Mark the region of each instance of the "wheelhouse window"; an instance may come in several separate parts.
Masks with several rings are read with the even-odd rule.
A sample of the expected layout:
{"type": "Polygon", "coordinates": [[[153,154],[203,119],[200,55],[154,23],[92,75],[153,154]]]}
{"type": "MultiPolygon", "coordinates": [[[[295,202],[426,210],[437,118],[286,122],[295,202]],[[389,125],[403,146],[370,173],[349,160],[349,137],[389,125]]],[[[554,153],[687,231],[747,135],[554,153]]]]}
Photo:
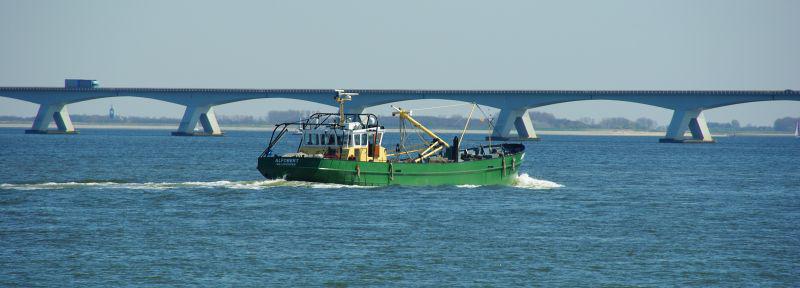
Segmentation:
{"type": "Polygon", "coordinates": [[[374,145],[378,145],[381,143],[382,135],[383,133],[374,132],[371,134],[369,134],[369,144],[374,145]]]}

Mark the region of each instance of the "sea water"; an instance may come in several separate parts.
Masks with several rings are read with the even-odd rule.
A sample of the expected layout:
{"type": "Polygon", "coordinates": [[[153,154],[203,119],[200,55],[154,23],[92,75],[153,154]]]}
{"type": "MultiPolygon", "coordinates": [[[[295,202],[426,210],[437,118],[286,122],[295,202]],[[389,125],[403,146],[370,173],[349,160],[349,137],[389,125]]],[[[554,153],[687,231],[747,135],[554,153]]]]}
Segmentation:
{"type": "MultiPolygon", "coordinates": [[[[268,133],[228,131],[224,137],[172,137],[164,130],[82,130],[80,135],[25,135],[21,129],[0,129],[0,286],[111,286],[134,285],[276,286],[504,286],[508,285],[575,286],[797,286],[800,280],[800,140],[788,137],[719,137],[716,144],[661,144],[653,137],[544,136],[541,142],[528,142],[519,177],[513,186],[366,187],[263,179],[254,167],[269,137],[268,133]]],[[[279,151],[293,151],[297,135],[289,135],[279,151]]],[[[395,142],[397,134],[390,134],[385,141],[395,142]]]]}

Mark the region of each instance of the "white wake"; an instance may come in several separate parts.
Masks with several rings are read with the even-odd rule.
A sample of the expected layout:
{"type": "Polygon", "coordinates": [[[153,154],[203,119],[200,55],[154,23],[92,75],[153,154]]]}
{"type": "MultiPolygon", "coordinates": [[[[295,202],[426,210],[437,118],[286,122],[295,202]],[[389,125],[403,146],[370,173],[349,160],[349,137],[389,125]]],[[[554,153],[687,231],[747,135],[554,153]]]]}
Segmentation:
{"type": "Polygon", "coordinates": [[[481,185],[465,184],[463,185],[457,185],[455,186],[459,188],[463,188],[470,189],[477,188],[481,187],[481,185]]]}
{"type": "MultiPolygon", "coordinates": [[[[85,189],[117,189],[140,190],[164,190],[186,188],[213,189],[256,190],[268,189],[275,187],[299,187],[317,189],[367,188],[375,188],[375,186],[365,186],[297,181],[289,181],[281,179],[272,180],[240,181],[229,181],[225,180],[217,181],[160,182],[128,183],[124,182],[104,181],[25,183],[0,183],[0,190],[34,190],[85,189]]],[[[528,189],[550,189],[559,188],[564,186],[554,182],[532,178],[526,172],[517,176],[513,183],[513,187],[528,189]]],[[[459,188],[473,189],[481,187],[481,185],[455,185],[459,188]]]]}
{"type": "Polygon", "coordinates": [[[517,176],[514,181],[514,187],[528,189],[534,189],[538,190],[545,189],[552,189],[564,187],[563,185],[550,181],[537,179],[530,177],[526,172],[517,176]]]}
{"type": "Polygon", "coordinates": [[[364,188],[370,188],[362,186],[334,184],[306,182],[300,181],[289,181],[281,179],[274,180],[244,181],[229,181],[225,180],[217,181],[163,182],[151,182],[135,183],[113,182],[57,182],[35,183],[24,183],[20,184],[6,183],[0,184],[0,189],[11,190],[41,190],[48,189],[52,190],[65,189],[117,189],[140,190],[163,190],[185,188],[228,189],[243,190],[257,190],[266,189],[274,187],[302,187],[318,189],[364,188]]]}

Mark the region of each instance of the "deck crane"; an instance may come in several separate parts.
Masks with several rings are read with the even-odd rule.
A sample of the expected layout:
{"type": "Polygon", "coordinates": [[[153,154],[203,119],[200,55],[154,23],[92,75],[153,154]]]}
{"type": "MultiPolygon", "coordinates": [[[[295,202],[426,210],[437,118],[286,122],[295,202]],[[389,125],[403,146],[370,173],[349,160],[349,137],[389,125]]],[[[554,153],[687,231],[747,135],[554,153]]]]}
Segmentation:
{"type": "Polygon", "coordinates": [[[433,155],[441,149],[451,147],[448,143],[442,139],[432,131],[414,119],[411,115],[412,111],[392,106],[391,107],[397,111],[392,112],[392,116],[397,116],[407,121],[417,128],[424,132],[426,134],[433,138],[434,141],[426,148],[419,152],[419,157],[413,160],[417,163],[433,155]]]}

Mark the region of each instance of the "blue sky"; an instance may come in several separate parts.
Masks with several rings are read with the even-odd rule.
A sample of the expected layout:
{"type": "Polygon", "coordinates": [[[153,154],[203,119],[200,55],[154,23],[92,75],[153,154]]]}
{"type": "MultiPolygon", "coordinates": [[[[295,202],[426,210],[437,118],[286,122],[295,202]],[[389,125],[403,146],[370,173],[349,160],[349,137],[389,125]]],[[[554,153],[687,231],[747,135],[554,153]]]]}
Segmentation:
{"type": "MultiPolygon", "coordinates": [[[[65,77],[98,79],[104,87],[361,88],[452,89],[800,89],[800,1],[467,1],[0,1],[0,86],[61,86],[65,77]]],[[[669,110],[624,102],[594,101],[559,104],[535,109],[568,118],[650,117],[665,126],[671,114],[669,110]]],[[[180,117],[183,107],[152,100],[125,97],[93,100],[69,105],[71,114],[105,114],[112,103],[122,115],[180,117]]],[[[735,118],[743,122],[769,126],[777,117],[800,116],[800,102],[766,102],[737,105],[706,111],[708,121],[725,122],[735,118]]],[[[292,100],[255,100],[216,107],[218,115],[263,115],[274,109],[332,109],[292,100]]],[[[0,97],[0,115],[34,116],[37,105],[0,97]]],[[[446,104],[438,101],[402,103],[410,108],[446,104]]],[[[456,108],[427,112],[447,115],[466,113],[456,108]]],[[[381,113],[389,110],[379,106],[367,111],[381,113]]]]}

